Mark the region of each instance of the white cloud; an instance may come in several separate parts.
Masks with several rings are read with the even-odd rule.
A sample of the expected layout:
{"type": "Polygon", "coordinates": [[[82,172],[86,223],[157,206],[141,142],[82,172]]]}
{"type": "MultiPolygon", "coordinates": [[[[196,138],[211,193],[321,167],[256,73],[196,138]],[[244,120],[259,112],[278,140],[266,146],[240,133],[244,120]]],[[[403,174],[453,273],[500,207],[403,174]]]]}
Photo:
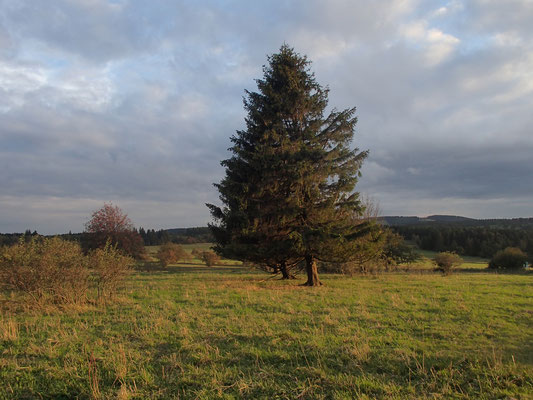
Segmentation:
{"type": "Polygon", "coordinates": [[[65,75],[55,77],[50,82],[49,86],[55,92],[54,94],[48,93],[47,97],[42,100],[55,107],[59,107],[67,105],[78,109],[93,112],[98,112],[104,110],[111,105],[116,91],[114,85],[105,68],[93,70],[84,68],[83,71],[77,68],[69,70],[65,75]]]}
{"type": "Polygon", "coordinates": [[[442,6],[437,9],[429,15],[433,18],[440,18],[449,17],[451,14],[456,13],[461,11],[465,8],[464,7],[463,3],[459,0],[453,0],[448,2],[445,6],[442,6]]]}
{"type": "Polygon", "coordinates": [[[0,93],[3,93],[0,97],[0,112],[7,112],[15,108],[21,107],[25,102],[25,96],[36,91],[43,87],[48,82],[48,77],[45,70],[35,65],[19,65],[0,61],[0,93]]]}
{"type": "Polygon", "coordinates": [[[365,184],[374,184],[379,182],[384,179],[390,179],[396,175],[396,171],[381,165],[378,163],[370,159],[365,161],[362,168],[362,172],[365,184]]]}
{"type": "Polygon", "coordinates": [[[106,69],[74,68],[58,73],[52,69],[39,64],[0,62],[0,91],[3,95],[0,99],[0,111],[5,112],[22,107],[29,101],[35,101],[37,96],[46,105],[54,108],[67,106],[88,111],[101,111],[112,102],[115,91],[111,80],[106,69]]]}
{"type": "Polygon", "coordinates": [[[176,115],[178,119],[184,121],[189,120],[193,121],[207,117],[208,107],[206,99],[199,95],[194,93],[189,93],[189,94],[182,96],[179,101],[176,105],[176,115]]]}
{"type": "Polygon", "coordinates": [[[420,48],[423,53],[423,57],[427,66],[435,66],[449,59],[461,41],[451,34],[447,34],[436,28],[430,28],[427,21],[422,20],[407,24],[403,26],[402,32],[405,38],[415,46],[420,48]]]}
{"type": "Polygon", "coordinates": [[[416,8],[420,2],[416,0],[394,0],[385,6],[385,8],[387,11],[387,15],[389,19],[396,21],[401,19],[411,14],[416,8]]]}
{"type": "Polygon", "coordinates": [[[295,45],[301,44],[302,52],[308,56],[311,61],[319,63],[330,60],[332,62],[337,62],[349,48],[354,46],[355,42],[350,44],[341,36],[331,35],[324,32],[315,32],[306,30],[296,33],[293,37],[293,41],[295,45]]]}
{"type": "Polygon", "coordinates": [[[524,39],[519,35],[515,32],[499,32],[492,35],[492,40],[495,45],[503,48],[512,47],[519,47],[524,45],[524,39]]]}

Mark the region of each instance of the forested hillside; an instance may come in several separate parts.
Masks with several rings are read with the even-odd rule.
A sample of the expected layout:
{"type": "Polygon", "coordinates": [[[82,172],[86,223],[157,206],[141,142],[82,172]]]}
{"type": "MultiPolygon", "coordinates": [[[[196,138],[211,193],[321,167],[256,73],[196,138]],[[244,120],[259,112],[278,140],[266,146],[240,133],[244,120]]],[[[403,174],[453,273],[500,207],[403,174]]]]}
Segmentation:
{"type": "Polygon", "coordinates": [[[454,251],[463,255],[491,258],[497,251],[510,247],[517,247],[529,254],[533,254],[533,218],[499,219],[476,220],[462,217],[442,216],[432,216],[427,218],[411,217],[383,217],[383,221],[407,240],[411,240],[424,250],[441,251],[454,251]]]}

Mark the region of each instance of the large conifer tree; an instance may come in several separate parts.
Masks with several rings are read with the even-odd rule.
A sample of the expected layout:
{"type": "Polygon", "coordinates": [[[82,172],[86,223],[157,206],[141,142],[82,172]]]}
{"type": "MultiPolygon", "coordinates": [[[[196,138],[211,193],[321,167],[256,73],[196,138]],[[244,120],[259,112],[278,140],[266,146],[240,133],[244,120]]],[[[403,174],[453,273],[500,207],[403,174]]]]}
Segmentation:
{"type": "Polygon", "coordinates": [[[355,241],[366,231],[365,225],[357,222],[362,210],[355,188],[361,164],[368,153],[350,148],[356,122],[355,108],[339,111],[334,110],[324,117],[328,101],[328,90],[321,87],[309,69],[310,62],[285,44],[278,53],[269,57],[269,64],[263,68],[264,76],[257,81],[258,92],[246,92],[244,104],[247,113],[245,130],[239,131],[231,138],[233,156],[221,163],[226,169],[226,177],[217,185],[223,208],[208,204],[216,223],[211,228],[217,242],[216,250],[224,256],[282,266],[305,260],[308,279],[305,285],[314,286],[319,285],[316,260],[333,261],[350,260],[355,241]]]}

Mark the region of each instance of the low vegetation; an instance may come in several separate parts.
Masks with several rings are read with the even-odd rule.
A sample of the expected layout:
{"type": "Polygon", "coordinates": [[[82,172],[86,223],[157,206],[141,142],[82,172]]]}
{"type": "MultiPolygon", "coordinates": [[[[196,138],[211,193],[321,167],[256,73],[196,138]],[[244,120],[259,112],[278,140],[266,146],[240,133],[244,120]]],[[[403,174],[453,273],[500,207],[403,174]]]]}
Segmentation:
{"type": "Polygon", "coordinates": [[[95,249],[86,256],[78,243],[66,241],[58,238],[50,238],[34,237],[28,242],[21,240],[15,245],[2,248],[0,252],[0,287],[6,290],[23,294],[31,304],[39,306],[47,303],[60,304],[84,303],[89,299],[91,289],[96,289],[96,298],[101,299],[114,295],[120,285],[133,264],[133,259],[124,255],[113,246],[108,243],[101,249],[95,249]]]}
{"type": "Polygon", "coordinates": [[[89,271],[86,257],[83,254],[79,245],[56,238],[34,238],[28,242],[20,241],[15,245],[3,248],[0,257],[0,280],[6,288],[26,294],[36,303],[50,302],[59,303],[70,303],[83,302],[89,285],[89,271]]]}
{"type": "Polygon", "coordinates": [[[97,295],[98,299],[104,299],[108,297],[112,297],[117,293],[125,278],[135,261],[130,257],[125,255],[109,242],[102,248],[95,249],[88,254],[88,263],[95,286],[97,290],[97,295]]]}

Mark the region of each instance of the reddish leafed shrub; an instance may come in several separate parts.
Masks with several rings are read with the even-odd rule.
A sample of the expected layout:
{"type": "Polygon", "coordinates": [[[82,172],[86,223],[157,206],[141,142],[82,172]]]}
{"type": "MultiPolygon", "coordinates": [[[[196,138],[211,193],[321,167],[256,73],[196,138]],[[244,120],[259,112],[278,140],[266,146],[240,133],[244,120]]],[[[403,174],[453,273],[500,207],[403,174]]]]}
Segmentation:
{"type": "Polygon", "coordinates": [[[215,265],[215,264],[219,262],[220,258],[217,254],[211,251],[203,251],[200,255],[201,260],[208,266],[210,267],[215,265]]]}
{"type": "Polygon", "coordinates": [[[169,242],[160,246],[156,256],[160,261],[162,265],[166,267],[169,264],[176,263],[180,260],[191,258],[190,257],[189,253],[184,250],[180,245],[173,243],[169,242]]]}
{"type": "Polygon", "coordinates": [[[140,259],[144,253],[144,243],[142,237],[135,229],[131,221],[128,217],[118,206],[114,206],[110,203],[105,203],[103,207],[93,213],[89,222],[85,225],[86,231],[83,243],[86,251],[105,247],[108,242],[115,246],[126,254],[140,259]]]}

